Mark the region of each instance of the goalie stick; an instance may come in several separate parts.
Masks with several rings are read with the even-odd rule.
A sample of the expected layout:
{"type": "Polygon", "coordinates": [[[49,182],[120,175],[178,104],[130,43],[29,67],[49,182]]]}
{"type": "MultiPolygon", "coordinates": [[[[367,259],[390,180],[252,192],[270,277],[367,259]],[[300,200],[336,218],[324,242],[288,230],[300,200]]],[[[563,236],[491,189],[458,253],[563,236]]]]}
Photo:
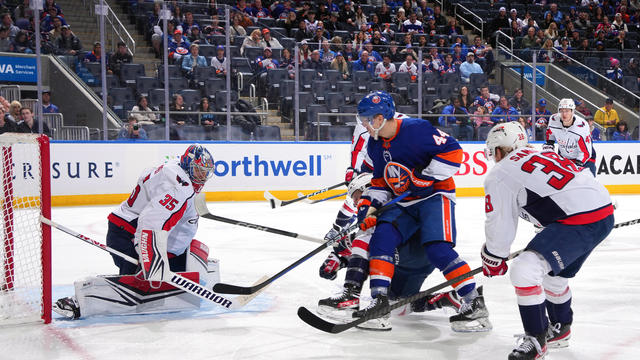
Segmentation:
{"type": "Polygon", "coordinates": [[[633,225],[638,224],[640,223],[640,219],[635,219],[633,220],[632,220],[620,223],[614,225],[613,228],[617,228],[625,226],[633,225]]]}
{"type": "MultiPolygon", "coordinates": [[[[233,300],[228,299],[207,289],[203,286],[184,277],[179,274],[171,272],[171,278],[166,281],[177,288],[196,296],[216,304],[227,309],[234,310],[244,306],[259,294],[257,293],[247,296],[240,296],[233,298],[233,300]]],[[[119,257],[131,263],[138,264],[138,260],[97,241],[87,237],[40,215],[41,222],[59,230],[92,245],[119,257]]]]}
{"type": "Polygon", "coordinates": [[[274,209],[277,207],[285,206],[326,192],[332,189],[340,187],[349,184],[345,181],[331,186],[323,189],[318,190],[312,193],[290,200],[281,200],[272,195],[268,190],[264,192],[265,199],[269,201],[272,209],[274,209]]]}
{"type": "MultiPolygon", "coordinates": [[[[482,266],[481,266],[447,281],[403,299],[386,308],[381,309],[369,313],[365,316],[346,323],[342,323],[336,324],[323,319],[304,307],[299,307],[297,314],[300,319],[311,326],[322,331],[334,334],[340,333],[372,319],[378,318],[391,311],[417,300],[432,294],[437,291],[463,280],[468,277],[482,272],[482,266]]],[[[524,250],[520,250],[510,254],[508,261],[518,256],[524,250]]]]}
{"type": "MultiPolygon", "coordinates": [[[[228,294],[241,294],[245,295],[252,294],[268,285],[307,260],[323,250],[334,245],[336,243],[358,228],[359,224],[354,224],[342,231],[337,235],[310,252],[290,265],[268,279],[259,284],[247,287],[221,283],[215,284],[213,290],[217,292],[228,294]]],[[[403,199],[411,193],[407,192],[386,203],[385,205],[374,211],[371,215],[378,214],[387,209],[394,204],[403,199]]]]}

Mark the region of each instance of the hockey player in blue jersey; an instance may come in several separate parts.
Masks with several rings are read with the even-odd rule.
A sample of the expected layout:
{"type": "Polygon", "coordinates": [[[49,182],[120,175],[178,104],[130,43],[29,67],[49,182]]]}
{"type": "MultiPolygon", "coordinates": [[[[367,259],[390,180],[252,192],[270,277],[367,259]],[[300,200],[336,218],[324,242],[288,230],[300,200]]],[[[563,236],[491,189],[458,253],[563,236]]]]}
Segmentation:
{"type": "Polygon", "coordinates": [[[531,360],[544,358],[548,347],[564,347],[568,345],[573,317],[571,306],[572,296],[568,281],[576,275],[591,252],[611,231],[614,223],[613,208],[608,191],[588,172],[578,167],[573,161],[551,151],[538,152],[529,147],[525,130],[518,122],[495,125],[488,134],[485,151],[488,159],[494,159],[496,163],[485,179],[485,226],[486,242],[481,251],[483,271],[486,276],[504,275],[508,269],[506,261],[516,234],[519,217],[545,227],[527,245],[524,251],[511,264],[510,278],[515,290],[519,310],[525,332],[518,347],[508,356],[508,360],[531,360]]]}
{"type": "MultiPolygon", "coordinates": [[[[387,92],[374,92],[364,97],[358,105],[358,119],[371,134],[367,152],[373,166],[372,185],[367,194],[360,199],[358,206],[358,219],[363,230],[375,226],[369,247],[369,272],[371,293],[373,300],[368,307],[354,313],[354,317],[366,316],[369,312],[382,310],[389,305],[389,287],[395,271],[394,254],[396,248],[407,243],[412,236],[419,236],[420,246],[416,250],[444,274],[445,278],[450,279],[469,272],[470,268],[454,249],[456,237],[454,206],[455,196],[455,184],[452,177],[457,171],[462,160],[462,150],[456,140],[422,119],[411,118],[395,119],[395,103],[387,92]],[[371,215],[373,211],[391,199],[408,192],[407,197],[377,217],[371,215]]],[[[483,297],[478,292],[472,275],[452,285],[462,300],[462,305],[457,315],[451,317],[450,321],[453,329],[459,331],[485,331],[491,328],[483,297]]],[[[388,313],[381,318],[388,318],[388,313]]]]}

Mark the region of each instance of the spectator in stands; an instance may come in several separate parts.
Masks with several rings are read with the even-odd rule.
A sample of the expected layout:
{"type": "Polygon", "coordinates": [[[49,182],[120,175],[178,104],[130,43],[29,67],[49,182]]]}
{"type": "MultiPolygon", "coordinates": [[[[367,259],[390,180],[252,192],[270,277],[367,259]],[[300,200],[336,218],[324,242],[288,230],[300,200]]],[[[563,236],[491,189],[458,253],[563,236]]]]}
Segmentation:
{"type": "Polygon", "coordinates": [[[332,61],[330,65],[330,68],[334,70],[338,70],[340,72],[342,80],[348,80],[350,76],[348,63],[341,52],[337,52],[335,57],[332,61]]]}
{"type": "Polygon", "coordinates": [[[372,45],[372,50],[374,50],[380,54],[381,53],[386,52],[387,46],[387,41],[385,37],[384,38],[380,32],[381,31],[374,31],[373,35],[370,41],[372,45]]]}
{"type": "MultiPolygon", "coordinates": [[[[522,32],[522,28],[527,25],[525,24],[527,23],[523,23],[521,19],[518,18],[517,14],[517,10],[514,8],[512,8],[509,13],[508,22],[509,20],[509,25],[513,30],[514,28],[513,24],[515,23],[516,24],[516,28],[520,32],[516,33],[519,34],[522,32]]],[[[513,37],[514,36],[519,36],[514,33],[513,37]]]]}
{"type": "Polygon", "coordinates": [[[368,71],[373,78],[374,74],[374,67],[373,63],[369,61],[369,53],[365,50],[363,50],[360,54],[360,58],[352,63],[352,70],[353,72],[360,71],[368,71]]]}
{"type": "Polygon", "coordinates": [[[329,42],[325,40],[322,44],[320,51],[319,49],[320,57],[320,58],[322,62],[331,63],[335,58],[335,52],[330,49],[330,47],[329,42]]]}
{"type": "Polygon", "coordinates": [[[188,55],[189,51],[191,45],[185,36],[183,36],[183,31],[178,28],[173,32],[173,36],[168,40],[168,49],[169,53],[168,55],[170,59],[177,60],[183,56],[188,55]]]}
{"type": "Polygon", "coordinates": [[[212,57],[210,65],[215,69],[216,76],[223,77],[227,75],[226,69],[227,63],[227,59],[225,56],[225,51],[224,46],[218,45],[216,48],[216,56],[212,57]]]}
{"type": "Polygon", "coordinates": [[[275,24],[278,24],[286,30],[286,33],[287,37],[294,37],[292,34],[293,29],[299,29],[300,23],[305,21],[299,21],[295,12],[289,12],[287,18],[284,20],[277,20],[279,21],[275,24]]]}
{"type": "Polygon", "coordinates": [[[199,123],[200,125],[207,126],[220,125],[215,122],[215,115],[211,113],[214,110],[210,106],[209,100],[207,97],[203,97],[200,101],[199,105],[198,110],[201,114],[198,114],[200,120],[199,123]]]}
{"type": "Polygon", "coordinates": [[[9,37],[9,29],[5,27],[1,26],[0,27],[0,52],[10,52],[12,48],[12,42],[10,38],[9,37]]]}
{"type": "Polygon", "coordinates": [[[608,53],[606,52],[605,45],[603,41],[596,41],[595,44],[596,49],[592,52],[591,56],[593,56],[598,57],[602,59],[608,57],[608,53]]]}
{"type": "Polygon", "coordinates": [[[403,62],[406,57],[405,55],[401,54],[398,50],[398,45],[396,41],[391,41],[389,46],[389,50],[388,53],[390,57],[392,62],[403,62]]]}
{"type": "Polygon", "coordinates": [[[453,62],[453,57],[451,54],[447,54],[446,53],[444,62],[440,65],[438,70],[441,75],[443,75],[446,73],[458,73],[458,68],[453,62]]]}
{"type": "Polygon", "coordinates": [[[264,47],[268,47],[272,49],[282,49],[283,47],[277,39],[272,37],[269,29],[266,28],[262,30],[264,47]]]}
{"type": "Polygon", "coordinates": [[[345,0],[343,8],[340,12],[340,22],[344,24],[346,30],[353,31],[357,29],[355,17],[356,14],[352,8],[351,1],[349,0],[345,0]]]}
{"type": "Polygon", "coordinates": [[[575,48],[579,47],[582,41],[579,31],[575,30],[573,32],[572,30],[571,36],[569,39],[569,43],[571,47],[575,49],[575,48]]]}
{"type": "Polygon", "coordinates": [[[523,117],[519,117],[517,121],[521,124],[523,128],[524,128],[527,135],[528,141],[534,141],[534,134],[531,128],[529,121],[528,121],[523,117]]]}
{"type": "Polygon", "coordinates": [[[391,11],[389,7],[386,2],[383,1],[381,6],[377,7],[376,8],[376,13],[379,18],[381,23],[390,23],[392,22],[392,18],[391,11]]]}
{"type": "Polygon", "coordinates": [[[188,33],[187,39],[188,39],[190,43],[207,44],[209,43],[205,34],[203,34],[203,33],[198,26],[192,26],[188,32],[187,35],[188,33]]]}
{"type": "Polygon", "coordinates": [[[545,12],[544,17],[546,18],[548,13],[552,16],[553,20],[559,23],[563,21],[563,16],[562,12],[558,10],[558,7],[556,3],[552,3],[550,4],[550,8],[549,10],[545,12]]]}
{"type": "Polygon", "coordinates": [[[498,14],[496,16],[489,24],[490,33],[492,34],[501,29],[502,28],[509,28],[510,25],[509,20],[506,13],[506,8],[504,7],[500,7],[499,10],[498,14]]]}
{"type": "Polygon", "coordinates": [[[424,54],[423,56],[423,60],[421,64],[421,71],[424,73],[439,73],[439,66],[438,66],[432,62],[432,56],[429,54],[424,54]]]}
{"type": "Polygon", "coordinates": [[[611,140],[618,141],[624,141],[633,140],[631,139],[631,135],[629,132],[627,123],[624,121],[619,121],[616,125],[616,130],[613,134],[611,140]]]}
{"type": "MultiPolygon", "coordinates": [[[[442,14],[442,10],[440,6],[441,5],[435,5],[433,9],[433,14],[430,16],[433,16],[435,20],[436,25],[439,26],[444,26],[448,23],[447,22],[446,16],[442,14]]],[[[426,6],[426,1],[422,1],[425,5],[426,6]]],[[[460,31],[458,34],[462,34],[460,31]]],[[[424,15],[424,10],[423,12],[423,17],[424,15]]],[[[429,8],[426,9],[429,10],[429,8]]]]}
{"type": "Polygon", "coordinates": [[[124,42],[120,41],[117,45],[117,50],[111,56],[108,62],[108,67],[111,72],[116,75],[120,76],[120,71],[122,64],[129,63],[133,63],[133,58],[124,42]]]}
{"type": "Polygon", "coordinates": [[[121,128],[118,134],[117,140],[130,140],[134,141],[137,140],[146,140],[148,139],[146,131],[137,123],[136,117],[132,116],[129,116],[127,124],[121,128]]]}
{"type": "Polygon", "coordinates": [[[578,17],[574,22],[575,27],[580,30],[587,32],[591,32],[593,27],[592,26],[588,13],[585,11],[580,11],[578,15],[578,17]]]}
{"type": "Polygon", "coordinates": [[[55,43],[56,42],[58,38],[62,36],[62,26],[63,24],[61,19],[57,17],[52,20],[52,28],[49,32],[49,39],[50,41],[55,43]]]}
{"type": "Polygon", "coordinates": [[[461,106],[459,99],[453,96],[450,100],[451,103],[443,108],[442,112],[443,116],[440,116],[438,120],[441,126],[451,126],[453,130],[452,134],[457,140],[464,141],[469,141],[473,140],[473,128],[469,119],[467,109],[461,106]],[[456,113],[463,116],[445,116],[448,115],[456,115],[456,113]]]}
{"type": "Polygon", "coordinates": [[[30,54],[34,54],[33,45],[29,39],[26,32],[24,30],[20,30],[12,42],[11,48],[12,52],[30,54]]]}
{"type": "Polygon", "coordinates": [[[363,50],[364,46],[364,44],[367,39],[366,33],[363,31],[357,32],[352,43],[354,51],[359,52],[363,50]]]}
{"type": "Polygon", "coordinates": [[[623,31],[627,32],[628,28],[624,21],[623,22],[622,16],[620,13],[616,13],[613,21],[612,24],[614,31],[619,31],[617,32],[623,31]]]}
{"type": "Polygon", "coordinates": [[[494,122],[502,122],[517,121],[519,113],[514,107],[510,106],[508,100],[504,95],[499,98],[499,106],[495,108],[491,115],[503,115],[505,116],[493,117],[494,122]]]}
{"type": "Polygon", "coordinates": [[[539,26],[538,26],[536,21],[532,18],[530,17],[526,20],[526,24],[522,29],[522,35],[526,35],[531,27],[532,28],[533,28],[537,34],[538,29],[539,30],[540,30],[539,26]]]}
{"type": "Polygon", "coordinates": [[[299,63],[303,63],[311,57],[312,51],[309,46],[307,40],[302,40],[299,51],[299,63]]]}
{"type": "Polygon", "coordinates": [[[494,111],[496,105],[500,98],[500,95],[490,93],[489,87],[485,85],[480,88],[480,94],[474,99],[473,106],[483,106],[487,108],[489,114],[494,111]]]}
{"type": "Polygon", "coordinates": [[[484,106],[477,106],[471,118],[472,123],[477,130],[479,127],[489,126],[493,126],[495,123],[489,115],[488,117],[488,109],[484,106]]]}
{"type": "MultiPolygon", "coordinates": [[[[170,106],[169,110],[172,112],[177,112],[188,111],[189,109],[184,103],[183,97],[179,94],[174,94],[172,100],[173,100],[170,106]]],[[[174,125],[184,125],[187,123],[191,123],[191,118],[187,115],[171,113],[170,117],[174,125]]]]}
{"type": "Polygon", "coordinates": [[[465,62],[466,60],[466,55],[463,51],[463,47],[459,44],[455,43],[453,48],[453,52],[452,56],[453,62],[458,68],[459,71],[459,69],[461,64],[465,62]]]}
{"type": "Polygon", "coordinates": [[[509,99],[509,105],[513,107],[521,114],[530,114],[531,110],[531,106],[525,98],[524,98],[522,89],[518,88],[514,91],[514,95],[509,99]]]}
{"type": "Polygon", "coordinates": [[[397,71],[395,64],[391,63],[391,56],[386,52],[383,56],[383,61],[377,64],[375,68],[375,76],[385,81],[385,84],[388,90],[391,84],[391,80],[392,74],[397,71]]]}
{"type": "Polygon", "coordinates": [[[362,7],[358,5],[355,9],[355,23],[357,28],[359,28],[363,25],[367,25],[368,21],[367,17],[363,12],[362,7]]]}
{"type": "Polygon", "coordinates": [[[368,41],[365,41],[364,50],[368,52],[369,56],[369,61],[372,62],[378,62],[382,61],[382,57],[378,52],[373,49],[373,45],[370,40],[366,40],[368,41]]]}
{"type": "MultiPolygon", "coordinates": [[[[13,18],[15,19],[16,23],[22,20],[27,20],[32,17],[34,13],[30,6],[30,1],[28,0],[23,0],[22,4],[16,6],[14,10],[13,11],[13,18]]],[[[4,9],[0,8],[0,10],[2,13],[4,9]]],[[[0,1],[0,3],[4,3],[2,2],[0,1]]]]}
{"type": "Polygon", "coordinates": [[[620,121],[617,111],[613,107],[613,99],[611,98],[606,99],[604,107],[598,109],[595,114],[594,117],[595,122],[606,128],[613,127],[620,121]]]}
{"type": "Polygon", "coordinates": [[[84,58],[84,62],[96,62],[100,63],[102,58],[101,57],[101,43],[97,41],[94,44],[92,51],[86,54],[84,58]]]}
{"type": "Polygon", "coordinates": [[[206,57],[199,55],[199,44],[191,44],[189,48],[190,52],[189,54],[183,56],[182,59],[181,66],[183,74],[187,79],[193,79],[194,72],[197,67],[207,67],[206,57]]]}
{"type": "Polygon", "coordinates": [[[555,59],[555,55],[554,51],[553,42],[551,38],[547,38],[544,42],[541,48],[537,53],[537,61],[540,62],[552,63],[555,59]]]}
{"type": "Polygon", "coordinates": [[[82,48],[79,38],[74,35],[70,29],[69,25],[62,25],[62,35],[56,42],[57,54],[62,55],[76,55],[82,48]]]}
{"type": "Polygon", "coordinates": [[[522,32],[522,28],[518,25],[517,21],[511,21],[510,24],[510,32],[507,32],[507,36],[508,35],[514,38],[520,36],[521,32],[522,32]]]}
{"type": "MultiPolygon", "coordinates": [[[[302,18],[303,18],[306,25],[307,30],[312,33],[315,33],[316,29],[317,29],[320,22],[316,19],[316,13],[314,10],[310,10],[306,12],[306,17],[304,12],[300,14],[302,18]]],[[[307,3],[304,5],[306,6],[309,4],[307,3]]]]}
{"type": "Polygon", "coordinates": [[[132,107],[129,117],[133,117],[137,120],[138,124],[145,125],[150,125],[154,124],[159,121],[158,114],[153,113],[153,111],[149,105],[148,100],[146,96],[140,96],[137,101],[136,105],[132,107]]]}
{"type": "Polygon", "coordinates": [[[0,26],[7,28],[9,32],[9,38],[13,40],[17,34],[20,30],[18,27],[13,24],[13,21],[11,17],[11,14],[7,12],[1,15],[1,22],[0,26]]]}
{"type": "Polygon", "coordinates": [[[231,38],[233,39],[233,37],[238,36],[246,36],[247,34],[245,29],[242,25],[241,23],[243,18],[241,14],[237,13],[232,17],[232,23],[229,30],[231,38]]]}
{"type": "Polygon", "coordinates": [[[613,48],[615,48],[619,50],[626,50],[633,49],[630,44],[630,43],[627,39],[627,32],[625,31],[621,31],[617,34],[619,35],[613,39],[609,42],[608,47],[613,48]]]}
{"type": "Polygon", "coordinates": [[[551,22],[551,23],[548,28],[544,31],[545,38],[548,38],[554,41],[559,37],[558,26],[556,22],[551,22]]]}
{"type": "Polygon", "coordinates": [[[260,19],[263,18],[267,18],[271,17],[271,13],[268,8],[263,7],[262,2],[261,0],[254,0],[254,2],[251,6],[249,10],[253,17],[260,19]]]}
{"type": "Polygon", "coordinates": [[[461,106],[465,108],[469,111],[471,110],[473,101],[472,97],[467,86],[464,85],[460,87],[460,88],[458,96],[457,96],[460,101],[461,106]]]}
{"type": "Polygon", "coordinates": [[[418,21],[417,19],[417,15],[414,11],[409,15],[409,19],[403,22],[401,29],[401,32],[410,33],[424,33],[425,31],[422,22],[418,21]]]}
{"type": "Polygon", "coordinates": [[[323,76],[324,68],[321,60],[320,59],[320,54],[319,50],[314,50],[309,58],[303,62],[303,68],[307,69],[311,69],[315,70],[318,77],[322,77],[323,76]]]}
{"type": "Polygon", "coordinates": [[[328,39],[324,36],[325,34],[323,27],[317,27],[315,31],[315,35],[310,39],[309,40],[310,46],[314,48],[315,49],[320,49],[321,45],[324,41],[328,41],[328,39]]]}
{"type": "Polygon", "coordinates": [[[335,31],[340,30],[342,30],[342,23],[341,25],[338,19],[339,13],[337,12],[331,12],[330,15],[329,20],[324,22],[324,26],[327,31],[331,34],[334,35],[335,31]]]}
{"type": "Polygon", "coordinates": [[[591,137],[592,141],[601,141],[601,132],[600,130],[595,124],[593,117],[588,117],[587,120],[589,124],[591,132],[591,137]]]}
{"type": "MultiPolygon", "coordinates": [[[[35,119],[33,114],[30,108],[24,107],[20,109],[20,114],[22,121],[17,125],[18,132],[23,133],[39,133],[39,120],[35,119]]],[[[44,134],[50,137],[51,133],[49,128],[45,121],[43,124],[43,134],[44,134]]]]}
{"type": "Polygon", "coordinates": [[[483,44],[481,37],[477,36],[474,39],[474,43],[469,50],[474,53],[476,59],[475,61],[481,66],[483,70],[486,74],[490,74],[492,72],[494,65],[494,59],[492,50],[493,50],[491,46],[487,44],[483,44]]]}
{"type": "Polygon", "coordinates": [[[569,44],[569,40],[567,37],[563,37],[560,41],[560,46],[556,47],[556,49],[559,52],[554,53],[554,63],[562,65],[572,65],[571,55],[572,57],[572,49],[569,44]]]}
{"type": "Polygon", "coordinates": [[[307,25],[305,21],[300,21],[298,24],[298,30],[295,35],[295,38],[297,42],[299,42],[305,39],[308,39],[314,36],[314,32],[312,32],[307,29],[307,25]]]}
{"type": "Polygon", "coordinates": [[[9,115],[14,119],[16,123],[18,123],[23,120],[21,114],[20,110],[22,106],[20,102],[16,100],[15,100],[10,103],[9,110],[9,115]]]}
{"type": "Polygon", "coordinates": [[[0,134],[2,134],[8,132],[17,132],[17,125],[11,116],[7,113],[4,105],[0,103],[0,134]]]}
{"type": "Polygon", "coordinates": [[[581,42],[579,46],[573,50],[573,58],[580,62],[584,62],[585,58],[589,56],[591,56],[591,52],[592,50],[589,44],[589,40],[586,38],[582,38],[581,42]]]}
{"type": "Polygon", "coordinates": [[[582,114],[582,116],[586,118],[590,117],[593,118],[592,114],[588,108],[587,108],[585,103],[584,100],[578,99],[575,100],[576,109],[575,110],[582,114]]]}
{"type": "Polygon", "coordinates": [[[42,92],[42,99],[43,113],[60,113],[59,109],[56,105],[52,104],[50,100],[51,94],[50,90],[46,90],[42,92]]]}
{"type": "Polygon", "coordinates": [[[272,48],[266,47],[263,51],[263,55],[258,57],[255,62],[256,62],[256,74],[261,74],[259,78],[264,78],[266,85],[266,74],[267,70],[271,69],[275,69],[279,67],[279,62],[272,58],[272,48]]]}
{"type": "Polygon", "coordinates": [[[409,72],[411,76],[411,81],[416,83],[417,79],[417,67],[415,63],[415,59],[413,55],[409,54],[406,55],[406,60],[402,63],[398,69],[398,72],[409,72]]]}
{"type": "Polygon", "coordinates": [[[535,120],[536,138],[540,139],[544,138],[549,121],[549,117],[553,114],[546,108],[547,103],[545,99],[540,99],[537,104],[535,112],[535,120]]]}
{"type": "Polygon", "coordinates": [[[200,27],[196,21],[194,19],[193,14],[191,11],[187,10],[184,15],[184,21],[182,24],[182,28],[184,33],[188,36],[190,36],[193,29],[196,28],[200,29],[200,27]]]}
{"type": "Polygon", "coordinates": [[[639,86],[640,84],[640,59],[637,57],[633,57],[635,58],[630,58],[629,61],[624,70],[624,75],[631,76],[635,77],[637,79],[639,86]]]}
{"type": "Polygon", "coordinates": [[[428,16],[425,18],[426,22],[423,26],[424,30],[424,33],[427,34],[433,38],[437,33],[438,28],[436,24],[435,25],[435,20],[433,16],[428,16]]]}
{"type": "Polygon", "coordinates": [[[620,85],[622,85],[623,73],[623,71],[620,66],[620,61],[617,59],[613,57],[609,59],[610,67],[606,71],[606,75],[608,79],[620,85]]]}
{"type": "Polygon", "coordinates": [[[260,30],[256,29],[252,31],[250,36],[249,36],[244,39],[242,44],[240,50],[241,55],[244,55],[244,51],[246,47],[260,47],[264,48],[265,47],[264,43],[262,39],[260,30]]]}
{"type": "Polygon", "coordinates": [[[481,74],[484,73],[480,65],[475,62],[475,58],[474,53],[470,51],[467,55],[465,62],[460,65],[460,70],[462,82],[469,83],[471,74],[477,73],[481,74]]]}

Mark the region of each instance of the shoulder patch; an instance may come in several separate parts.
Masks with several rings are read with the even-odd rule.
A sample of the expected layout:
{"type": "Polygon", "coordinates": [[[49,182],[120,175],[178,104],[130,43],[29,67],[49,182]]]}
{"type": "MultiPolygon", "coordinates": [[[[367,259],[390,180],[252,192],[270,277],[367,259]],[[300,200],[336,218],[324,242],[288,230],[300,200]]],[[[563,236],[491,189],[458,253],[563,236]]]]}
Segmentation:
{"type": "Polygon", "coordinates": [[[177,175],[176,178],[177,182],[183,186],[188,186],[189,184],[188,182],[184,181],[177,175]]]}

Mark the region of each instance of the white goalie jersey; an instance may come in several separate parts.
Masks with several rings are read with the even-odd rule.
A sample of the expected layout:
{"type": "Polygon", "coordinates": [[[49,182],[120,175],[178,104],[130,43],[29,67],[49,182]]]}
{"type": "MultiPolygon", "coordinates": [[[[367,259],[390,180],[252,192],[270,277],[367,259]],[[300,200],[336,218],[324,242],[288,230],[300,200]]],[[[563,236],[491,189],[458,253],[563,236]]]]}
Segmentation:
{"type": "Polygon", "coordinates": [[[561,120],[560,114],[556,113],[550,117],[546,135],[547,144],[558,143],[558,153],[565,158],[573,160],[583,164],[589,161],[595,161],[595,155],[590,132],[590,127],[587,121],[580,116],[574,115],[574,121],[572,125],[568,127],[564,127],[561,120]]]}
{"type": "Polygon", "coordinates": [[[194,203],[195,192],[189,177],[177,163],[169,163],[145,171],[140,177],[130,197],[119,206],[109,217],[110,221],[135,234],[138,240],[141,229],[148,229],[156,231],[164,230],[169,232],[167,243],[167,251],[172,254],[179,255],[185,252],[197,231],[198,223],[198,217],[194,203]]]}
{"type": "Polygon", "coordinates": [[[608,191],[588,171],[578,167],[571,161],[553,152],[538,152],[532,149],[526,148],[512,152],[494,166],[484,181],[486,214],[485,231],[487,242],[487,250],[491,253],[504,258],[509,256],[510,246],[515,237],[519,217],[535,224],[544,226],[556,222],[569,225],[579,225],[593,223],[613,214],[613,209],[608,191]]]}

